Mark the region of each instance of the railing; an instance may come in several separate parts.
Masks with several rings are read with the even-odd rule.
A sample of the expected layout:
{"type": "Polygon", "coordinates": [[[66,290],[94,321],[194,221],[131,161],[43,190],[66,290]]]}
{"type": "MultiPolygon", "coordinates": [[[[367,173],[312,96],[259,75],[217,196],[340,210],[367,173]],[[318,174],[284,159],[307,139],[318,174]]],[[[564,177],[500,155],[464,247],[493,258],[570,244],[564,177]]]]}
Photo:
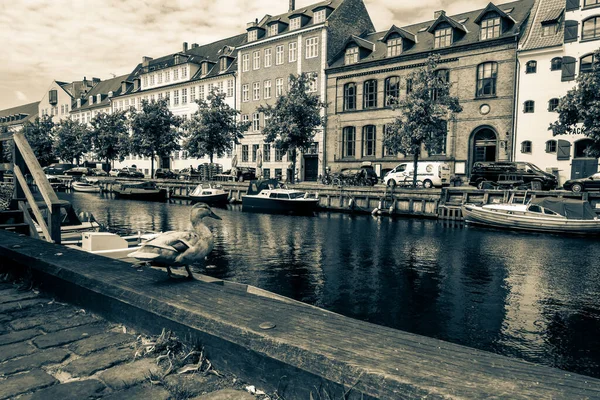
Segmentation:
{"type": "MultiPolygon", "coordinates": [[[[17,200],[19,209],[23,212],[24,219],[29,225],[31,237],[40,238],[37,228],[29,211],[31,209],[38,225],[42,231],[43,237],[46,241],[60,244],[61,240],[61,231],[60,227],[61,217],[59,200],[47,179],[25,136],[21,133],[15,133],[13,134],[4,134],[0,135],[0,141],[4,142],[9,141],[13,141],[14,145],[12,149],[12,167],[14,175],[14,182],[15,188],[13,199],[17,200]],[[41,195],[48,210],[47,219],[45,219],[28,185],[25,175],[28,170],[35,181],[41,195]]],[[[4,167],[7,165],[2,163],[3,169],[9,169],[4,167]]]]}

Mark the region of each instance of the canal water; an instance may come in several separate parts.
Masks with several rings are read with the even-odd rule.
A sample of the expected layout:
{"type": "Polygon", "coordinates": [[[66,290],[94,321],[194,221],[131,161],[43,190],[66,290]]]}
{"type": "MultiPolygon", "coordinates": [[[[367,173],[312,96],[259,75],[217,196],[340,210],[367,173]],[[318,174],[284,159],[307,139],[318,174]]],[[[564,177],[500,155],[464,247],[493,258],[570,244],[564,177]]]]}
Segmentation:
{"type": "MultiPolygon", "coordinates": [[[[406,331],[600,378],[600,239],[564,237],[556,235],[514,233],[469,227],[448,227],[437,221],[328,213],[319,213],[311,217],[244,213],[238,205],[214,210],[223,220],[206,219],[217,240],[206,266],[197,266],[197,271],[219,278],[252,285],[351,317],[406,331]]],[[[90,212],[102,223],[119,232],[180,230],[189,227],[189,202],[157,203],[114,199],[107,194],[61,193],[59,197],[70,200],[75,208],[90,212]]]]}

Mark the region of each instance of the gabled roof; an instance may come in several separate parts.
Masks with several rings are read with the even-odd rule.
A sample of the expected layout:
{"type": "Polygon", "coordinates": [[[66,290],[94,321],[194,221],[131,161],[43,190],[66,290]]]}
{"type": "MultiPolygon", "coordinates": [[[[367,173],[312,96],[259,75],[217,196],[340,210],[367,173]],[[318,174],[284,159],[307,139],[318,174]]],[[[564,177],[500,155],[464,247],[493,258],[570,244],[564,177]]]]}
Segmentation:
{"type": "Polygon", "coordinates": [[[540,21],[542,24],[551,23],[557,22],[562,16],[564,11],[564,7],[560,7],[560,8],[551,9],[547,11],[544,17],[540,21]]]}
{"type": "Polygon", "coordinates": [[[475,23],[479,24],[485,15],[489,12],[495,12],[500,15],[501,18],[509,19],[515,22],[513,18],[507,13],[492,3],[490,2],[482,11],[477,17],[474,21],[475,23]]]}
{"type": "Polygon", "coordinates": [[[525,30],[523,37],[520,42],[520,46],[519,51],[531,50],[562,46],[564,41],[564,21],[557,20],[556,22],[560,22],[556,34],[554,35],[543,36],[543,24],[551,23],[547,19],[560,10],[562,12],[565,6],[565,0],[536,0],[536,5],[532,11],[532,15],[525,30]]]}
{"type": "Polygon", "coordinates": [[[427,32],[432,33],[435,31],[437,26],[442,23],[448,23],[452,28],[460,30],[464,32],[468,32],[466,27],[462,24],[452,18],[447,16],[445,13],[441,13],[438,17],[433,23],[427,30],[427,32]]]}
{"type": "Polygon", "coordinates": [[[14,107],[8,109],[0,110],[0,126],[6,126],[20,124],[35,118],[38,114],[39,101],[14,107]],[[11,121],[2,122],[1,118],[9,117],[12,116],[21,116],[17,120],[11,121]]]}
{"type": "Polygon", "coordinates": [[[346,41],[342,47],[346,48],[349,43],[354,43],[358,46],[362,48],[366,49],[370,51],[373,51],[375,47],[375,43],[372,42],[361,38],[357,36],[353,35],[351,35],[346,41]]]}
{"type": "Polygon", "coordinates": [[[397,27],[393,24],[392,26],[387,32],[381,40],[383,42],[387,42],[387,39],[388,41],[390,35],[395,33],[399,35],[403,38],[411,41],[416,44],[417,40],[417,39],[416,35],[409,32],[401,28],[397,27]]]}
{"type": "Polygon", "coordinates": [[[120,94],[122,87],[121,83],[124,81],[128,81],[129,75],[123,75],[102,81],[101,81],[94,86],[85,96],[81,98],[81,107],[77,107],[77,102],[72,107],[71,112],[82,111],[99,107],[103,108],[109,106],[110,102],[107,94],[112,91],[114,96],[120,94]],[[101,94],[101,101],[97,104],[97,95],[101,94]],[[93,95],[93,103],[89,105],[89,97],[93,95]]]}

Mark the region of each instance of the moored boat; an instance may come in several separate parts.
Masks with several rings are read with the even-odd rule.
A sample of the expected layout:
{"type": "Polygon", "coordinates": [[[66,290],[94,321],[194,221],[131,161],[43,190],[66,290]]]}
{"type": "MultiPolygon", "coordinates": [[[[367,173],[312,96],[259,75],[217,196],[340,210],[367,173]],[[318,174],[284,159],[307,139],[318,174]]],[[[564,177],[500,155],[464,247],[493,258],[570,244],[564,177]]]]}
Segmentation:
{"type": "Polygon", "coordinates": [[[92,184],[87,182],[73,181],[71,185],[71,186],[74,191],[90,193],[99,193],[101,188],[97,185],[92,184]]]}
{"type": "Polygon", "coordinates": [[[558,233],[568,233],[581,235],[592,234],[600,234],[600,220],[588,201],[563,198],[549,198],[536,198],[525,204],[512,204],[506,203],[482,205],[466,204],[462,205],[462,213],[466,223],[507,229],[558,233]]]}
{"type": "Polygon", "coordinates": [[[227,203],[228,199],[228,193],[220,186],[203,184],[199,184],[189,195],[190,200],[194,202],[202,202],[210,205],[215,204],[223,204],[227,203]]]}
{"type": "Polygon", "coordinates": [[[167,200],[167,190],[158,188],[158,186],[153,182],[142,182],[138,183],[122,183],[117,186],[114,191],[116,197],[152,201],[163,201],[167,200]]]}
{"type": "MultiPolygon", "coordinates": [[[[84,232],[96,232],[100,230],[101,226],[91,214],[83,212],[78,215],[68,201],[60,200],[61,220],[61,241],[80,240],[84,232]]],[[[47,219],[47,208],[44,202],[37,202],[37,204],[43,217],[47,219]]],[[[38,234],[42,235],[43,233],[41,228],[35,220],[35,216],[32,216],[38,234]]]]}
{"type": "Polygon", "coordinates": [[[318,194],[311,194],[301,191],[287,188],[280,184],[277,180],[271,179],[267,180],[256,180],[250,182],[247,194],[242,196],[242,209],[245,211],[256,211],[280,213],[310,214],[314,212],[318,204],[318,194]]]}
{"type": "Polygon", "coordinates": [[[141,248],[142,244],[158,236],[158,233],[152,233],[124,236],[120,236],[114,233],[104,232],[87,232],[82,235],[81,240],[71,241],[63,243],[69,247],[89,252],[90,253],[110,258],[123,260],[128,258],[128,254],[141,248]]]}

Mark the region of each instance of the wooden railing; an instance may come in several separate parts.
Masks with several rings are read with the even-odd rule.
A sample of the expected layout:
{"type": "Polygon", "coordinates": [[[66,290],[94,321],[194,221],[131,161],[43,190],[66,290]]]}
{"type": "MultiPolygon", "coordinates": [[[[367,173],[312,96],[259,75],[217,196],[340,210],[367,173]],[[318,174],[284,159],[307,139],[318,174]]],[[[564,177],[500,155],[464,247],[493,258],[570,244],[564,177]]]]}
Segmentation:
{"type": "Polygon", "coordinates": [[[0,142],[13,141],[14,145],[12,149],[12,165],[15,189],[13,199],[17,200],[19,209],[23,212],[25,222],[29,223],[30,235],[36,238],[40,238],[36,226],[30,213],[30,208],[41,230],[43,237],[46,241],[61,244],[61,231],[60,227],[61,217],[59,200],[47,179],[25,136],[21,133],[0,135],[0,142]],[[43,199],[48,211],[46,219],[43,215],[28,185],[26,174],[31,174],[43,199]]]}

